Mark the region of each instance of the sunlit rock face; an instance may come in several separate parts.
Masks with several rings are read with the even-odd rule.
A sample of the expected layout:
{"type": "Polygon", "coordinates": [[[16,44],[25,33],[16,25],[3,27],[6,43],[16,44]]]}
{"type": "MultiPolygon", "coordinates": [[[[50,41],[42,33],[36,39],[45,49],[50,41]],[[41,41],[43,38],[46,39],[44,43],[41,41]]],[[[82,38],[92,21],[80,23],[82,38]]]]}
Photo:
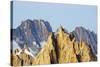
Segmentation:
{"type": "Polygon", "coordinates": [[[80,62],[84,62],[95,61],[97,59],[95,55],[92,50],[91,46],[92,45],[88,43],[82,39],[79,40],[81,41],[77,41],[77,38],[73,36],[73,38],[70,36],[71,34],[65,31],[63,27],[60,27],[58,30],[56,38],[57,40],[57,45],[56,43],[57,47],[58,51],[57,49],[58,54],[57,52],[58,56],[57,54],[58,58],[56,59],[58,59],[58,63],[71,63],[80,62]]]}
{"type": "Polygon", "coordinates": [[[58,63],[67,63],[74,62],[78,62],[77,57],[76,59],[76,55],[74,51],[73,45],[73,41],[70,40],[69,35],[68,33],[64,32],[64,30],[61,26],[61,29],[60,27],[57,33],[57,43],[58,55],[57,54],[58,58],[58,63]]]}

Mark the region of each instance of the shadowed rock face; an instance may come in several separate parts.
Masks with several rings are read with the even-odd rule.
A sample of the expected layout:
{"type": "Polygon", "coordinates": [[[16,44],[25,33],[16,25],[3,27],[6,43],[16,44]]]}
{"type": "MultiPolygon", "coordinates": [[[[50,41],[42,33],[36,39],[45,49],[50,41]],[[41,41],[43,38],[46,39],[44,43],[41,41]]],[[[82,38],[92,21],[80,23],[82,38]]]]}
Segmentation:
{"type": "MultiPolygon", "coordinates": [[[[70,63],[85,62],[96,61],[97,59],[96,55],[93,52],[93,50],[91,46],[91,43],[88,43],[86,40],[82,39],[77,40],[79,39],[77,38],[83,38],[79,36],[83,34],[84,37],[83,30],[80,34],[80,31],[76,31],[78,32],[76,33],[80,35],[76,35],[75,31],[71,33],[67,33],[69,32],[67,31],[62,27],[58,28],[56,34],[52,32],[50,31],[52,31],[50,25],[48,28],[49,23],[45,22],[42,20],[34,20],[34,23],[35,24],[36,21],[38,24],[34,25],[32,25],[33,22],[33,21],[28,20],[27,24],[22,25],[24,24],[22,22],[21,27],[25,29],[21,29],[20,27],[21,31],[20,32],[22,32],[24,30],[29,32],[27,36],[25,34],[24,36],[26,37],[26,41],[28,36],[30,41],[31,36],[30,35],[35,36],[33,35],[32,35],[32,31],[31,32],[30,34],[30,31],[27,31],[31,29],[32,30],[35,31],[34,33],[37,31],[38,34],[35,35],[39,37],[34,38],[32,41],[35,41],[40,43],[39,41],[41,41],[45,40],[45,43],[42,43],[43,47],[39,48],[37,46],[33,46],[29,47],[30,43],[26,42],[28,43],[22,44],[26,46],[24,46],[25,49],[21,48],[19,46],[14,52],[14,53],[11,53],[11,65],[14,66],[21,66],[25,65],[23,66],[42,64],[53,64],[60,63],[58,64],[65,63],[70,63]],[[25,51],[26,48],[30,53],[34,54],[35,51],[36,53],[35,57],[30,56],[29,54],[25,53],[25,51]],[[45,30],[44,32],[42,31],[44,28],[48,31],[48,34],[45,30]],[[17,53],[21,50],[22,49],[22,50],[19,55],[15,53],[17,53]],[[36,26],[35,28],[31,27],[31,25],[34,26],[36,26]],[[38,27],[39,26],[43,25],[41,26],[43,26],[43,29],[41,29],[42,27],[38,27]],[[31,48],[32,50],[32,51],[28,49],[31,48]],[[41,30],[41,32],[43,33],[39,34],[41,30]],[[38,38],[38,40],[36,41],[36,38],[38,38]],[[45,23],[42,23],[43,21],[45,23]],[[43,38],[40,37],[44,36],[43,37],[43,38]],[[40,23],[37,22],[42,22],[40,23]],[[36,28],[40,28],[38,29],[36,28]]],[[[14,45],[19,45],[18,40],[17,42],[16,39],[19,36],[19,38],[22,36],[20,36],[16,34],[18,32],[15,33],[15,31],[14,30],[14,34],[15,36],[15,34],[17,35],[18,36],[17,37],[13,36],[13,40],[15,40],[14,45]],[[16,42],[16,44],[15,43],[16,42]]],[[[24,42],[23,38],[22,41],[23,42],[24,42]]],[[[90,35],[89,33],[88,35],[90,35]]],[[[91,36],[93,36],[92,34],[91,36]]],[[[96,43],[95,45],[97,45],[96,43]]],[[[88,30],[87,31],[88,33],[88,30]]]]}
{"type": "Polygon", "coordinates": [[[69,34],[74,37],[75,37],[78,42],[80,42],[80,40],[84,41],[84,42],[88,43],[88,46],[89,44],[91,48],[93,53],[96,55],[97,55],[97,35],[95,33],[85,29],[86,28],[80,27],[76,27],[74,31],[69,34]]]}
{"type": "Polygon", "coordinates": [[[49,33],[52,32],[52,29],[49,23],[46,21],[39,19],[41,20],[32,20],[26,19],[28,20],[22,21],[21,25],[19,25],[16,29],[12,29],[12,40],[11,38],[13,48],[18,48],[14,46],[13,42],[15,41],[22,50],[24,47],[24,46],[28,47],[28,50],[35,52],[35,54],[39,52],[39,51],[43,46],[42,42],[43,43],[46,42],[48,37],[49,33]]]}

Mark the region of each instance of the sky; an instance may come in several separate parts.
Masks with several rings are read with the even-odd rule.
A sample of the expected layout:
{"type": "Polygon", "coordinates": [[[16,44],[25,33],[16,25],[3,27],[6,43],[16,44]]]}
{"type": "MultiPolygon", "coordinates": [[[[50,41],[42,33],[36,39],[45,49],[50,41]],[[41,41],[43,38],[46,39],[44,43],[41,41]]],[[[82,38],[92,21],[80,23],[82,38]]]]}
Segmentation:
{"type": "Polygon", "coordinates": [[[13,4],[13,28],[16,28],[22,23],[20,22],[28,19],[34,20],[35,19],[42,19],[49,22],[54,32],[55,31],[59,28],[60,24],[61,25],[67,30],[70,32],[74,30],[76,26],[77,27],[81,26],[84,27],[85,27],[85,28],[95,32],[97,32],[97,6],[93,5],[85,5],[69,4],[53,3],[47,3],[39,2],[23,1],[14,1],[13,4]]]}

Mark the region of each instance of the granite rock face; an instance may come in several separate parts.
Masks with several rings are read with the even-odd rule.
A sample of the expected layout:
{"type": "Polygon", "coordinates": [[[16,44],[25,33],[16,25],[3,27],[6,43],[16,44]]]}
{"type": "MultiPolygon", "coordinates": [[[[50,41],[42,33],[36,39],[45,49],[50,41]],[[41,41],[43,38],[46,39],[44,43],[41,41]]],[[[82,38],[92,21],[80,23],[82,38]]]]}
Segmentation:
{"type": "Polygon", "coordinates": [[[67,63],[78,62],[78,60],[77,60],[75,52],[74,53],[73,41],[70,40],[68,32],[67,34],[62,27],[60,27],[57,33],[57,38],[56,36],[57,41],[57,45],[56,43],[57,46],[57,50],[58,54],[57,52],[58,56],[57,54],[58,58],[58,63],[67,63]]]}
{"type": "Polygon", "coordinates": [[[17,49],[15,48],[19,48],[23,49],[25,47],[29,48],[27,49],[30,50],[32,54],[36,55],[39,51],[44,45],[45,42],[47,41],[49,33],[52,32],[52,29],[48,21],[45,21],[41,19],[39,20],[32,20],[28,19],[24,21],[22,21],[21,25],[20,25],[15,29],[11,29],[12,33],[11,41],[12,43],[12,48],[13,46],[12,50],[17,49]],[[15,43],[16,41],[16,45],[15,43]]]}
{"type": "Polygon", "coordinates": [[[92,32],[94,31],[90,32],[92,31],[86,29],[82,27],[76,27],[74,31],[69,34],[74,37],[75,37],[78,42],[82,41],[81,40],[87,43],[88,43],[88,46],[89,44],[91,48],[93,53],[96,55],[97,55],[97,37],[96,33],[92,32]]]}

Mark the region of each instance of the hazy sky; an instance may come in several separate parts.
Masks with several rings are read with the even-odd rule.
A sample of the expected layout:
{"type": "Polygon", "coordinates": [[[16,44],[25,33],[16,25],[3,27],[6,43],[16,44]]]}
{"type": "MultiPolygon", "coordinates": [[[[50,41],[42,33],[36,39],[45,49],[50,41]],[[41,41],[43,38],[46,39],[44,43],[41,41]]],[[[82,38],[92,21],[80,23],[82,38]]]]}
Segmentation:
{"type": "Polygon", "coordinates": [[[15,28],[22,23],[20,22],[27,19],[32,19],[30,20],[37,19],[43,19],[47,21],[49,21],[49,22],[52,27],[53,31],[54,31],[61,25],[69,31],[75,30],[73,29],[78,26],[82,26],[86,28],[86,29],[90,29],[91,31],[94,30],[92,31],[97,32],[97,8],[96,6],[82,5],[66,4],[45,3],[31,2],[19,1],[15,1],[13,4],[13,28],[15,28]]]}

